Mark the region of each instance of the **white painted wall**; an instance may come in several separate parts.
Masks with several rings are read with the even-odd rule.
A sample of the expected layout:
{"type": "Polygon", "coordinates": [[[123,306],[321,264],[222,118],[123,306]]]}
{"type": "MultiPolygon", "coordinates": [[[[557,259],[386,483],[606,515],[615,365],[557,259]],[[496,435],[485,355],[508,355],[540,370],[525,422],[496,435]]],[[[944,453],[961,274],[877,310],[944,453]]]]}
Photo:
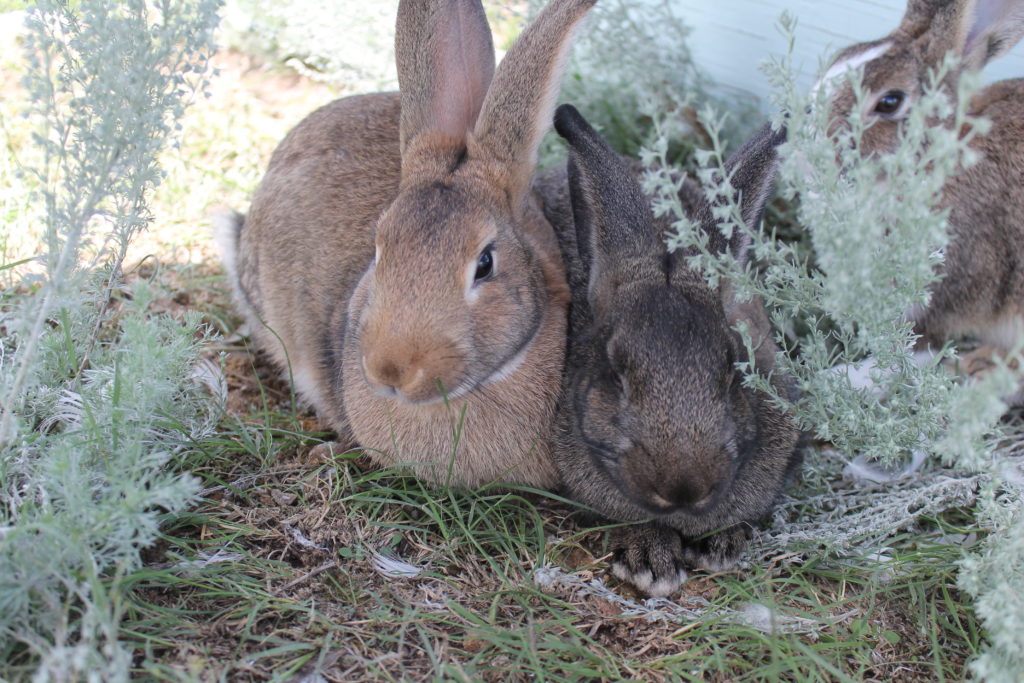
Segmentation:
{"type": "MultiPolygon", "coordinates": [[[[804,86],[811,87],[821,59],[826,59],[840,49],[852,43],[881,38],[897,26],[905,8],[905,0],[671,0],[673,6],[688,25],[694,29],[688,40],[699,68],[724,86],[747,90],[763,98],[769,90],[757,65],[771,55],[783,56],[788,48],[776,24],[784,9],[798,17],[794,63],[800,69],[804,86]]],[[[1024,42],[1008,54],[989,65],[984,74],[987,81],[1024,76],[1024,42]]]]}

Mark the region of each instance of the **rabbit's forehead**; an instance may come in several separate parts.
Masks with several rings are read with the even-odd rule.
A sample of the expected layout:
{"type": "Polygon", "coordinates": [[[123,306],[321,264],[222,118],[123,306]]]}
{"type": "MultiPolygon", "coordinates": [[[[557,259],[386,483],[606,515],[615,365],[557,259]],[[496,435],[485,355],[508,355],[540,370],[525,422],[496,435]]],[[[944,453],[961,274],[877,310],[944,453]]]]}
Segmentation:
{"type": "Polygon", "coordinates": [[[883,41],[879,43],[859,46],[845,50],[838,55],[832,64],[814,87],[834,88],[836,83],[840,83],[852,71],[866,66],[871,62],[888,53],[893,47],[892,41],[883,41]]]}
{"type": "Polygon", "coordinates": [[[923,75],[920,73],[922,62],[913,50],[901,45],[894,45],[890,40],[870,46],[858,46],[851,51],[842,53],[814,87],[821,88],[841,106],[852,106],[856,99],[849,81],[853,71],[860,70],[862,75],[861,82],[869,97],[891,89],[900,89],[910,92],[918,90],[923,75]]]}
{"type": "Polygon", "coordinates": [[[663,295],[646,298],[640,302],[626,303],[615,316],[619,321],[608,336],[605,348],[606,355],[613,364],[628,366],[632,371],[675,374],[677,370],[673,366],[677,360],[697,364],[700,372],[716,376],[721,373],[731,352],[723,314],[718,303],[709,298],[702,301],[679,296],[663,295]]]}
{"type": "Polygon", "coordinates": [[[864,67],[863,85],[870,92],[876,93],[893,88],[898,88],[909,92],[918,90],[926,75],[927,68],[924,63],[912,50],[904,49],[893,49],[881,57],[870,62],[864,67]]]}
{"type": "Polygon", "coordinates": [[[644,377],[650,380],[663,380],[668,383],[675,383],[681,379],[698,380],[716,380],[727,369],[727,360],[730,355],[728,339],[721,333],[706,335],[696,330],[681,330],[666,326],[657,333],[638,340],[633,332],[626,331],[612,337],[606,348],[607,356],[614,369],[644,377]]]}
{"type": "Polygon", "coordinates": [[[376,239],[378,248],[384,251],[415,249],[424,247],[458,251],[478,249],[481,242],[493,240],[501,230],[501,220],[487,205],[472,193],[456,184],[435,182],[403,192],[378,220],[376,239]]]}
{"type": "Polygon", "coordinates": [[[721,338],[679,337],[667,333],[640,340],[634,334],[631,339],[609,340],[607,366],[628,388],[628,400],[625,406],[618,404],[618,409],[631,413],[642,423],[649,423],[654,416],[663,416],[674,424],[691,423],[698,419],[712,422],[720,418],[723,409],[722,398],[729,385],[733,372],[729,360],[727,341],[721,338]]]}

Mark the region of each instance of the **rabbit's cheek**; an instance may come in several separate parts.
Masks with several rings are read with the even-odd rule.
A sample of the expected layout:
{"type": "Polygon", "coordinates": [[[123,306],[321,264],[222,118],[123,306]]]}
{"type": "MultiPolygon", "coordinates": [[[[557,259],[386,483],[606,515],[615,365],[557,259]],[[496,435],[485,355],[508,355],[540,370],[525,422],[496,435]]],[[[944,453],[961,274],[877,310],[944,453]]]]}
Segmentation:
{"type": "Polygon", "coordinates": [[[349,301],[348,312],[348,319],[356,324],[354,330],[357,333],[364,328],[370,313],[375,293],[375,262],[364,273],[356,285],[349,301]]]}
{"type": "Polygon", "coordinates": [[[632,444],[625,431],[620,428],[622,416],[618,400],[589,383],[582,395],[583,400],[578,403],[583,409],[576,413],[581,416],[579,422],[579,430],[586,441],[604,453],[622,453],[631,448],[632,444]]]}

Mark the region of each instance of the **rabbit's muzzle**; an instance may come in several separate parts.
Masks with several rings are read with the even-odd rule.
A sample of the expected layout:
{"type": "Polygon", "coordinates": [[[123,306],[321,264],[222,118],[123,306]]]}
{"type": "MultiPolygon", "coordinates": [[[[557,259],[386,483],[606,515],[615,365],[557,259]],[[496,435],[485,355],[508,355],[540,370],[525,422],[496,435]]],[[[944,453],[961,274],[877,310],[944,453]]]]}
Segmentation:
{"type": "Polygon", "coordinates": [[[411,404],[426,404],[453,397],[462,391],[459,379],[465,375],[465,365],[459,353],[443,352],[438,350],[453,347],[453,343],[441,340],[428,347],[416,340],[398,338],[385,341],[365,350],[362,360],[363,373],[369,386],[380,396],[399,400],[411,404]]]}
{"type": "Polygon", "coordinates": [[[637,505],[656,515],[669,515],[681,512],[699,514],[713,507],[727,487],[730,476],[729,458],[724,455],[717,458],[695,458],[690,455],[660,451],[653,452],[637,444],[619,462],[621,487],[637,505]]]}

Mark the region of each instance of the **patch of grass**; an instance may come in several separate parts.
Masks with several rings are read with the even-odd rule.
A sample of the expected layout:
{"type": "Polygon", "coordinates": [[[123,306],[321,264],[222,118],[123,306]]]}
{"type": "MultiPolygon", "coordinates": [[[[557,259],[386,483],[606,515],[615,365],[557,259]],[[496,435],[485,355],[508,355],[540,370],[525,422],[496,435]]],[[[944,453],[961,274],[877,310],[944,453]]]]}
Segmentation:
{"type": "MultiPolygon", "coordinates": [[[[702,615],[688,622],[667,618],[654,603],[642,614],[584,589],[596,579],[642,606],[629,588],[609,576],[601,532],[577,527],[571,507],[555,497],[528,491],[430,489],[401,473],[372,469],[359,453],[332,455],[317,447],[327,435],[296,432],[294,417],[269,402],[254,418],[228,421],[217,444],[191,466],[206,482],[204,505],[173,522],[136,581],[127,624],[137,648],[137,673],[159,680],[204,677],[238,680],[276,680],[320,674],[329,680],[747,680],[959,680],[967,659],[978,651],[982,634],[966,596],[955,589],[955,563],[963,551],[947,540],[970,532],[947,518],[928,520],[919,533],[900,536],[884,559],[854,558],[826,561],[800,551],[762,558],[740,572],[693,575],[675,601],[703,605],[702,615]],[[548,585],[535,581],[535,569],[552,564],[563,569],[573,581],[548,585]]],[[[260,395],[288,401],[274,378],[260,395]]]]}

